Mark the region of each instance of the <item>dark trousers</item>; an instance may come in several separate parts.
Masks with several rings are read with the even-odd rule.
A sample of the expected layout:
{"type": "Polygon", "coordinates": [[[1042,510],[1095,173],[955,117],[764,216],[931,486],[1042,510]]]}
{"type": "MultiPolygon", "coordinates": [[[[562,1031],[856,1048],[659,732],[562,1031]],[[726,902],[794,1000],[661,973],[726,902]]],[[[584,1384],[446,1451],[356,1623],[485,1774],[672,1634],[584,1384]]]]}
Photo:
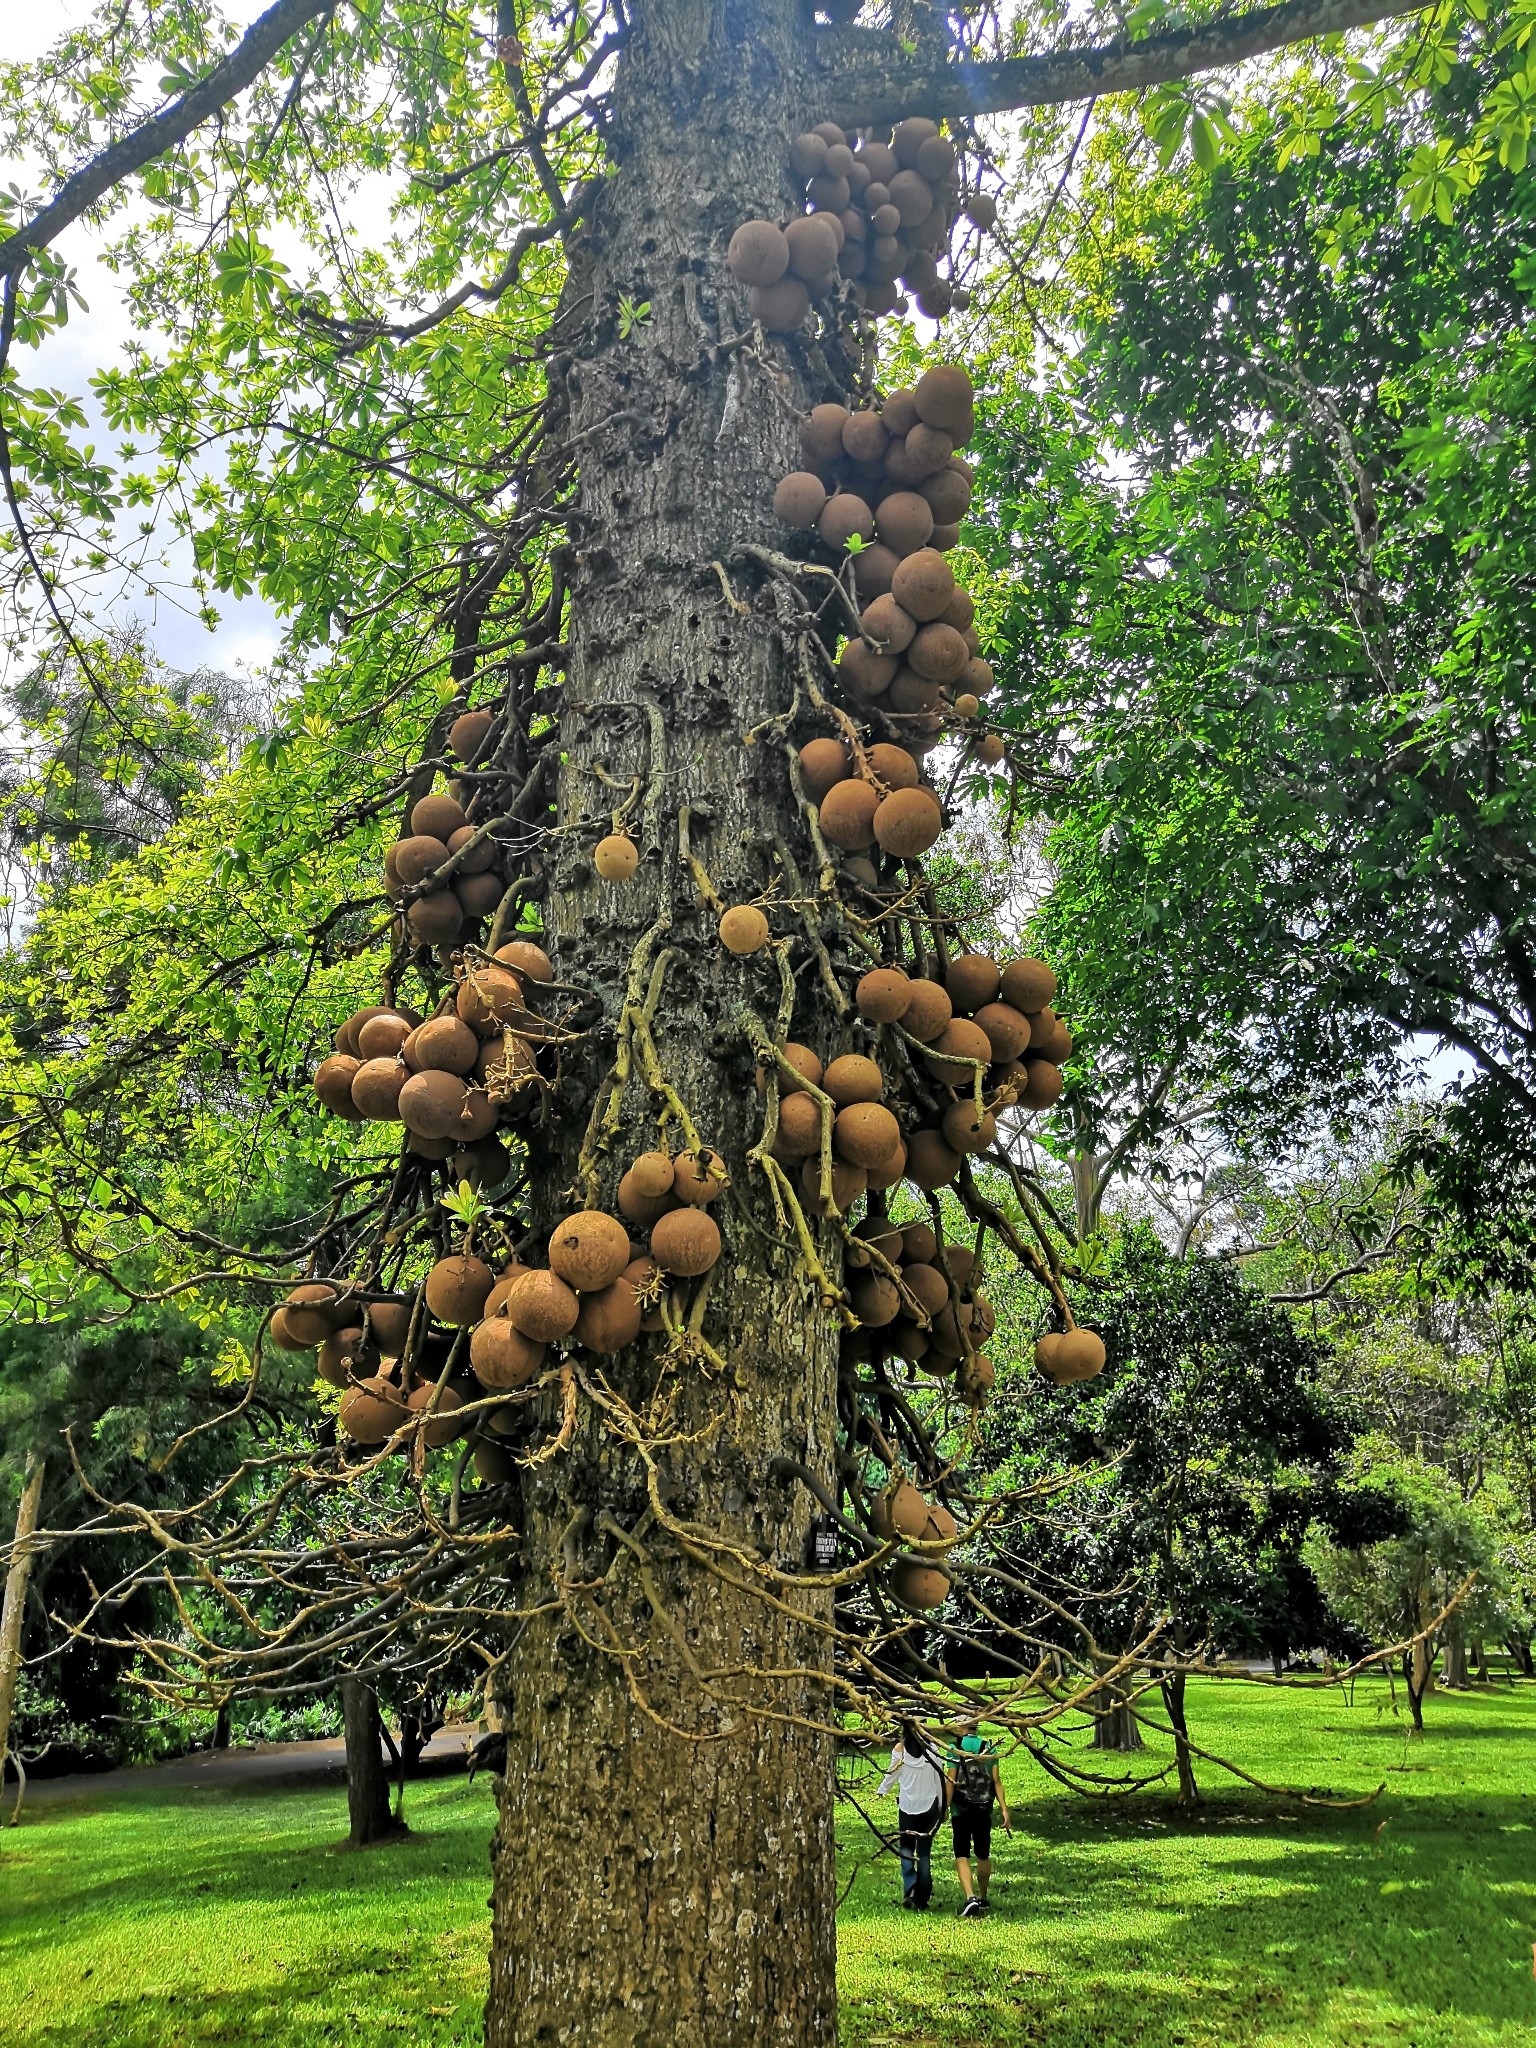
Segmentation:
{"type": "Polygon", "coordinates": [[[902,1873],[904,1898],[915,1907],[927,1907],[932,1892],[931,1857],[932,1840],[942,1818],[942,1802],[935,1802],[925,1813],[917,1814],[899,1811],[899,1850],[902,1873]]]}

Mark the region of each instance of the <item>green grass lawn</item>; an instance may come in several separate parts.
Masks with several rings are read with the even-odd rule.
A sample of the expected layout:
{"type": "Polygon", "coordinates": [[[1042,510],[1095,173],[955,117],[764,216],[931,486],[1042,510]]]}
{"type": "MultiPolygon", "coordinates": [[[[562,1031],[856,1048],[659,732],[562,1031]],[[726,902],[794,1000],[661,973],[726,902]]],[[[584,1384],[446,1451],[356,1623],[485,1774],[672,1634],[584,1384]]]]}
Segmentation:
{"type": "MultiPolygon", "coordinates": [[[[1261,2042],[1296,2048],[1528,2048],[1536,2038],[1536,1687],[1430,1699],[1426,1740],[1407,1748],[1381,1685],[1360,1686],[1353,1707],[1337,1694],[1286,1695],[1208,1684],[1190,1702],[1194,1735],[1265,1778],[1347,1793],[1386,1781],[1375,1805],[1343,1814],[1310,1809],[1205,1772],[1207,1807],[1186,1817],[1160,1792],[1108,1809],[1087,1806],[1024,1764],[1011,1770],[1016,1833],[998,1837],[993,1915],[962,1924],[947,1854],[929,1916],[901,1913],[896,1873],[854,1822],[844,1829],[839,1960],[847,2048],[959,2048],[1049,2042],[1052,2048],[1164,2048],[1261,2042]]],[[[215,2042],[271,2048],[408,2039],[435,2048],[478,2043],[485,1982],[490,1797],[485,1785],[439,1779],[409,1789],[410,1840],[357,1856],[341,1847],[346,1807],[341,1790],[182,1791],[169,1798],[114,1784],[74,1806],[36,1807],[22,1829],[0,1835],[0,2039],[17,2048],[177,2048],[215,2042]]]]}

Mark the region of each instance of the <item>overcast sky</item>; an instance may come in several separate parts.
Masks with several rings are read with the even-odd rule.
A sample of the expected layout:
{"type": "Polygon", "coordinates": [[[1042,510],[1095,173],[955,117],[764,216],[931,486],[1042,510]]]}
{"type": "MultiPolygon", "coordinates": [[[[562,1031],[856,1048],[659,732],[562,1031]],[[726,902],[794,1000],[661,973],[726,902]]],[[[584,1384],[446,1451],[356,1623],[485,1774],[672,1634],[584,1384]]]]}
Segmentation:
{"type": "MultiPolygon", "coordinates": [[[[171,550],[162,596],[150,599],[141,588],[123,589],[119,583],[101,583],[92,604],[99,622],[141,620],[158,652],[175,666],[190,670],[205,665],[231,671],[262,666],[276,649],[280,628],[269,607],[259,599],[219,598],[220,625],[211,633],[177,592],[188,571],[185,550],[171,550]]],[[[96,419],[89,391],[90,375],[113,359],[130,331],[116,279],[95,259],[100,237],[84,226],[69,228],[56,246],[75,270],[90,312],[74,311],[67,327],[36,350],[17,349],[16,365],[20,378],[72,393],[96,419]]],[[[33,60],[95,11],[85,0],[10,0],[0,35],[0,59],[10,62],[33,60]]],[[[270,0],[225,0],[225,17],[243,25],[261,12],[270,0]]],[[[15,182],[30,192],[38,187],[27,166],[5,160],[0,163],[0,184],[15,182]]],[[[109,445],[111,436],[100,428],[98,445],[109,445]]]]}

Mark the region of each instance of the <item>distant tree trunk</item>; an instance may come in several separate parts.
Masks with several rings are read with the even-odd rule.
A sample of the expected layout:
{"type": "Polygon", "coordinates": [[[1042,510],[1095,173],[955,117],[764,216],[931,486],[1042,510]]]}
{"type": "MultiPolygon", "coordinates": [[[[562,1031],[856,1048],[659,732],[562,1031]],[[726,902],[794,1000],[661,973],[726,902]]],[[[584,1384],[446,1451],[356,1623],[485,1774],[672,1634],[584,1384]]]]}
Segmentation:
{"type": "Polygon", "coordinates": [[[0,1776],[10,1747],[10,1730],[21,1662],[25,1602],[34,1554],[28,1540],[36,1529],[42,1496],[46,1461],[39,1452],[29,1453],[13,1536],[12,1560],[6,1578],[0,1614],[0,1776]]]}
{"type": "Polygon", "coordinates": [[[1536,1662],[1533,1658],[1532,1645],[1528,1640],[1509,1639],[1505,1646],[1512,1659],[1518,1664],[1522,1676],[1529,1678],[1536,1677],[1536,1662]]]}
{"type": "Polygon", "coordinates": [[[1485,1684],[1489,1682],[1491,1676],[1487,1660],[1485,1642],[1480,1638],[1474,1640],[1471,1647],[1471,1653],[1473,1669],[1473,1676],[1478,1683],[1485,1684]]]}
{"type": "Polygon", "coordinates": [[[404,1831],[402,1825],[391,1815],[389,1782],[383,1754],[381,1726],[374,1689],[359,1679],[344,1679],[341,1687],[346,1748],[350,1845],[358,1849],[404,1831]]]}
{"type": "Polygon", "coordinates": [[[1185,1715],[1186,1674],[1179,1672],[1164,1680],[1161,1689],[1174,1734],[1176,1767],[1178,1775],[1180,1804],[1193,1804],[1201,1797],[1194,1773],[1185,1715]]]}
{"type": "Polygon", "coordinates": [[[1429,1682],[1430,1671],[1424,1643],[1417,1643],[1402,1655],[1402,1668],[1414,1732],[1423,1733],[1422,1699],[1429,1682]]]}
{"type": "Polygon", "coordinates": [[[1446,1686],[1455,1689],[1467,1689],[1469,1685],[1465,1635],[1459,1611],[1448,1617],[1445,1630],[1445,1659],[1444,1682],[1446,1686]]]}
{"type": "Polygon", "coordinates": [[[1093,1711],[1095,1716],[1091,1745],[1095,1750],[1120,1753],[1130,1753],[1146,1748],[1132,1705],[1121,1687],[1106,1684],[1095,1694],[1093,1711]]]}
{"type": "Polygon", "coordinates": [[[1277,1646],[1272,1648],[1270,1653],[1272,1666],[1272,1674],[1278,1681],[1283,1675],[1283,1650],[1277,1646]]]}
{"type": "Polygon", "coordinates": [[[221,1702],[217,1710],[211,1747],[216,1751],[229,1749],[231,1738],[231,1709],[229,1701],[221,1702]]]}

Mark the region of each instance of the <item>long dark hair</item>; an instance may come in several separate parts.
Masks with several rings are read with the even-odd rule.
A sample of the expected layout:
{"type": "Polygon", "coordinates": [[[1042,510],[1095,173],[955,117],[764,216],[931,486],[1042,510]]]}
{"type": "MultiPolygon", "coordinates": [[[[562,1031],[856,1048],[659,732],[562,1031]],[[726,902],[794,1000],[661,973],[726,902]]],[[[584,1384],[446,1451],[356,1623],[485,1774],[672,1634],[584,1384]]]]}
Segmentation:
{"type": "Polygon", "coordinates": [[[918,1723],[912,1720],[904,1720],[901,1725],[902,1746],[907,1756],[931,1761],[932,1751],[928,1738],[918,1723]]]}

